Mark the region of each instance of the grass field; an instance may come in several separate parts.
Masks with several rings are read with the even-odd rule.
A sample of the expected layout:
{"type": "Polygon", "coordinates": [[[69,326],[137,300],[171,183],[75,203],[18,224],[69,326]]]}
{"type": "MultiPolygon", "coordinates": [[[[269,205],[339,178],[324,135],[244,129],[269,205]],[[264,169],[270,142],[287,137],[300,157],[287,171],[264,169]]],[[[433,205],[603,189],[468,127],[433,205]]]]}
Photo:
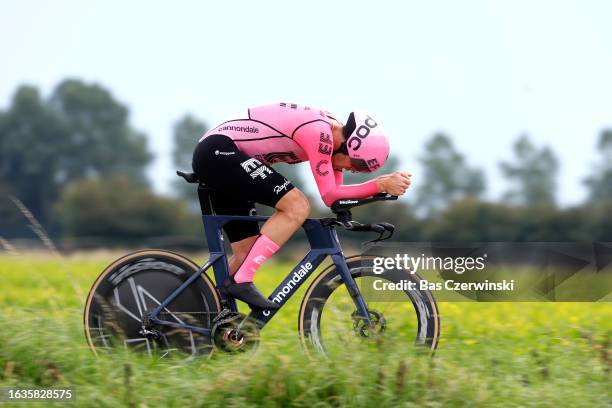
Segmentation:
{"type": "MultiPolygon", "coordinates": [[[[612,354],[609,349],[612,329],[612,303],[441,303],[442,334],[437,354],[432,359],[409,346],[391,351],[385,348],[362,350],[349,345],[344,353],[331,359],[308,359],[302,352],[297,335],[297,313],[301,296],[295,296],[262,332],[262,343],[256,353],[235,356],[217,355],[211,359],[171,360],[154,360],[126,353],[96,358],[87,348],[82,329],[82,307],[87,291],[98,274],[115,256],[108,254],[82,254],[63,259],[42,254],[0,256],[0,387],[75,387],[77,406],[108,407],[127,406],[144,407],[222,406],[227,407],[261,406],[356,407],[417,406],[496,406],[593,407],[612,406],[612,354]]],[[[267,292],[287,273],[289,265],[269,264],[258,273],[256,284],[267,292]]]]}

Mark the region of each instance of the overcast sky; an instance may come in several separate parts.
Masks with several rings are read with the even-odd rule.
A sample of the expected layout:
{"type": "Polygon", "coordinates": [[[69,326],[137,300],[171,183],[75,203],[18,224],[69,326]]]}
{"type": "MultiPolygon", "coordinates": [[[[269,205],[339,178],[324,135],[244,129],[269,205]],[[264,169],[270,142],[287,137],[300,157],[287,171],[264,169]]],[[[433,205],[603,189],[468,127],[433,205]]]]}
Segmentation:
{"type": "Polygon", "coordinates": [[[405,168],[420,176],[416,159],[426,139],[439,129],[450,134],[470,163],[486,168],[490,197],[496,198],[505,187],[496,163],[509,156],[515,137],[526,131],[537,144],[550,144],[562,162],[559,200],[566,205],[580,202],[586,196],[582,182],[596,158],[595,144],[601,128],[612,126],[612,1],[400,1],[396,2],[318,1],[195,1],[165,2],[143,1],[0,1],[0,108],[5,108],[17,85],[27,83],[39,86],[46,95],[63,78],[76,77],[101,83],[131,108],[131,122],[149,135],[156,159],[149,172],[158,191],[168,191],[168,181],[174,177],[170,160],[172,124],[187,111],[212,123],[243,107],[282,101],[294,102],[324,108],[344,117],[351,109],[362,108],[375,113],[391,135],[392,153],[400,155],[405,168]]]}

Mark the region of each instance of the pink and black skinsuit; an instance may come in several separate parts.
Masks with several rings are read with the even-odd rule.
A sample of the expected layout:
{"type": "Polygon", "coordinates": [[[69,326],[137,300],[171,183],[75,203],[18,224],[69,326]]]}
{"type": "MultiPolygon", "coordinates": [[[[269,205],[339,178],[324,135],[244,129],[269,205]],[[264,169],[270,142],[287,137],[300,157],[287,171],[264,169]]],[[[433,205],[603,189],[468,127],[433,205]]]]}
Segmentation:
{"type": "MultiPolygon", "coordinates": [[[[194,152],[193,169],[201,181],[216,190],[211,200],[216,214],[233,215],[255,215],[255,202],[272,207],[289,191],[294,188],[290,181],[269,166],[277,162],[294,163],[309,161],[314,178],[323,201],[329,206],[338,198],[363,198],[379,193],[374,180],[354,185],[344,185],[342,172],[332,169],[332,124],[333,116],[326,111],[295,104],[282,103],[255,107],[224,122],[207,132],[200,140],[194,152]]],[[[224,227],[231,243],[259,234],[258,223],[234,221],[224,227]]]]}

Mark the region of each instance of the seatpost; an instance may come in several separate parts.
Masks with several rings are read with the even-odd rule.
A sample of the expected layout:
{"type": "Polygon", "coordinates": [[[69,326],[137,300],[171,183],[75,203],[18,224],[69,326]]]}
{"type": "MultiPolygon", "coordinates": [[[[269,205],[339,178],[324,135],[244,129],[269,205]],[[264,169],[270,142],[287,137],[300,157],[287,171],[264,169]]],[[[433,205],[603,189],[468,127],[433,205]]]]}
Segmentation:
{"type": "Polygon", "coordinates": [[[201,182],[198,187],[198,196],[202,215],[214,215],[214,213],[211,201],[210,193],[210,189],[203,184],[201,182]]]}

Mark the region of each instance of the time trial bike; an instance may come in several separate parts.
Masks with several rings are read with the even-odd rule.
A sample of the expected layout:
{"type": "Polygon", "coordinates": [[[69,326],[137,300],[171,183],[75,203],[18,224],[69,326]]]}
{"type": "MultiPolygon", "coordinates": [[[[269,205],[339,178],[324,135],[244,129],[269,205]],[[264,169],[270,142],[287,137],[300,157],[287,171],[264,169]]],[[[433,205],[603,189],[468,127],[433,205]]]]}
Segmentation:
{"type": "Polygon", "coordinates": [[[419,276],[400,269],[388,269],[380,274],[374,273],[372,256],[344,256],[336,230],[340,228],[356,232],[374,232],[380,234],[373,242],[391,238],[395,227],[387,222],[364,224],[352,220],[351,208],[379,201],[396,200],[396,196],[381,194],[363,199],[339,199],[330,207],[335,217],[306,220],[302,226],[311,249],[267,298],[279,305],[277,310],[251,309],[249,315],[239,312],[236,300],[220,289],[221,283],[230,275],[222,231],[223,225],[234,220],[265,221],[269,217],[215,215],[210,198],[215,192],[199,181],[194,173],[176,172],[188,182],[196,184],[210,257],[202,267],[180,254],[164,250],[142,250],[125,255],[108,266],[95,281],[86,300],[84,314],[84,330],[88,345],[97,354],[103,351],[125,348],[160,356],[182,353],[209,356],[216,352],[238,352],[248,350],[259,343],[259,333],[324,261],[329,256],[333,262],[313,279],[306,291],[298,312],[298,331],[301,342],[307,352],[313,350],[325,354],[336,347],[342,348],[350,341],[384,340],[402,346],[412,343],[435,351],[440,333],[440,318],[436,302],[429,291],[419,289],[419,276]],[[396,283],[413,281],[416,289],[400,291],[400,298],[384,301],[368,300],[361,289],[372,284],[372,279],[396,283]],[[209,275],[211,267],[215,278],[214,283],[209,275]]]}

